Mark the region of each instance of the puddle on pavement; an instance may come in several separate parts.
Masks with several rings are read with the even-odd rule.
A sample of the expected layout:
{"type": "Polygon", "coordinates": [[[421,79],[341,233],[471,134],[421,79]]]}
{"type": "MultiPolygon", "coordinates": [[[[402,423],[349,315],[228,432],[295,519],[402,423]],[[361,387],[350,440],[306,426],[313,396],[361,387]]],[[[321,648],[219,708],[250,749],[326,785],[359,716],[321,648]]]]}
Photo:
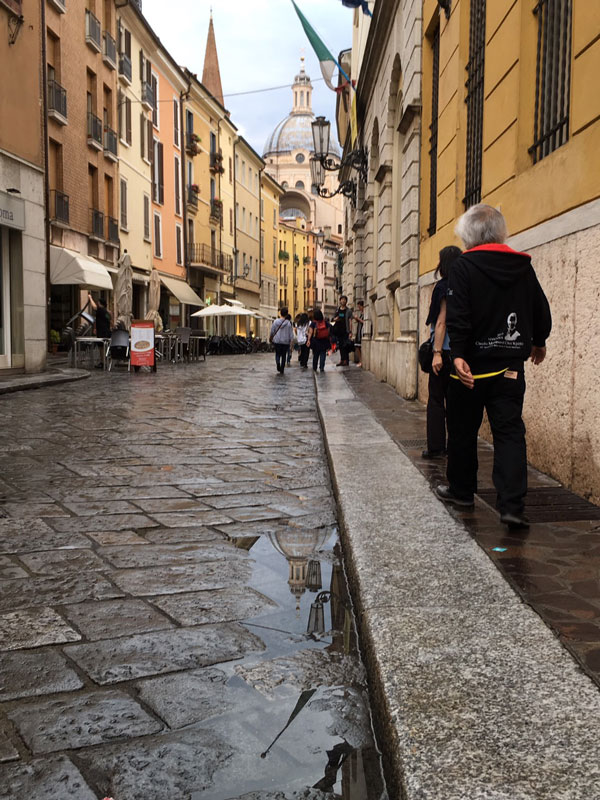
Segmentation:
{"type": "Polygon", "coordinates": [[[341,562],[340,545],[334,527],[312,531],[288,525],[275,533],[232,539],[232,543],[248,551],[255,561],[250,586],[275,602],[262,613],[242,623],[265,643],[265,651],[251,654],[244,660],[217,665],[226,674],[222,714],[210,719],[210,728],[216,738],[226,741],[234,753],[221,764],[209,789],[191,794],[192,800],[290,800],[302,797],[311,800],[388,800],[379,756],[372,731],[365,672],[359,657],[353,616],[341,562]]]}

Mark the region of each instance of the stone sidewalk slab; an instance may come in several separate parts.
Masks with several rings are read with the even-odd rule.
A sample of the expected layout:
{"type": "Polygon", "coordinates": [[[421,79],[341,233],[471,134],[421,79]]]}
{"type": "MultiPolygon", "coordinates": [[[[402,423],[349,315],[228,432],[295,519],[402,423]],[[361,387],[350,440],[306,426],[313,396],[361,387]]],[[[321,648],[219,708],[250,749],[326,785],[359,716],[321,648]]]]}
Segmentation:
{"type": "Polygon", "coordinates": [[[45,372],[33,374],[17,374],[4,377],[0,380],[0,395],[24,390],[37,389],[80,380],[90,377],[90,372],[86,370],[66,368],[62,369],[56,369],[45,372]]]}
{"type": "Polygon", "coordinates": [[[542,621],[511,589],[491,560],[432,493],[428,483],[348,385],[343,375],[329,370],[316,378],[318,400],[340,512],[346,558],[374,693],[380,707],[375,721],[384,751],[390,791],[410,800],[576,800],[600,797],[600,742],[596,734],[600,708],[600,692],[542,621]]]}

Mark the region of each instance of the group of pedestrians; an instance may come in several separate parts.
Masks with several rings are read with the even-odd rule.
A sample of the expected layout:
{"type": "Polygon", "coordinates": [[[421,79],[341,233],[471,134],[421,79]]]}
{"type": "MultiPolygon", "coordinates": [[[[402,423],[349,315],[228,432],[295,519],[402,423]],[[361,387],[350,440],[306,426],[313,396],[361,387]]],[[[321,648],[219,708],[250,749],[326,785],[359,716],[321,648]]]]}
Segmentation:
{"type": "Polygon", "coordinates": [[[349,353],[354,349],[356,365],[361,367],[361,345],[364,322],[364,303],[358,300],[356,312],[348,306],[347,296],[341,295],[339,305],[331,321],[326,320],[320,309],[315,309],[310,317],[307,313],[299,314],[294,325],[287,307],[281,307],[279,318],[272,323],[269,340],[274,345],[277,373],[284,374],[285,366],[290,365],[294,341],[299,349],[299,363],[302,368],[308,368],[309,355],[312,350],[312,366],[314,371],[324,371],[327,353],[335,346],[341,356],[337,366],[349,366],[349,353]]]}
{"type": "Polygon", "coordinates": [[[527,463],[525,433],[522,412],[525,389],[524,363],[529,359],[536,365],[544,360],[552,322],[549,304],[536,276],[529,255],[515,251],[505,244],[507,229],[503,215],[491,206],[479,204],[470,208],[459,220],[457,231],[466,248],[464,252],[453,246],[442,249],[436,275],[439,279],[434,289],[426,322],[429,326],[433,352],[427,411],[427,450],[422,453],[424,458],[438,458],[447,454],[447,485],[438,486],[435,493],[442,501],[464,508],[472,507],[477,489],[477,438],[485,409],[491,428],[494,446],[493,480],[497,493],[497,506],[503,523],[514,529],[529,527],[529,523],[524,513],[524,502],[527,490],[527,463]]]}

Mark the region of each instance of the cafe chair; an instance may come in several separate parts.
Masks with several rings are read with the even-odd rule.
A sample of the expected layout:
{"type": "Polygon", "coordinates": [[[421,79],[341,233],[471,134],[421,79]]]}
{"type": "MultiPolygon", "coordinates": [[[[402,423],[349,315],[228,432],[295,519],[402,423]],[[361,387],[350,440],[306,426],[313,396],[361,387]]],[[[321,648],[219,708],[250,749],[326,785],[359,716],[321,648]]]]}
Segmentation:
{"type": "Polygon", "coordinates": [[[108,370],[112,371],[113,361],[127,361],[128,371],[130,371],[130,343],[129,332],[125,330],[116,330],[112,332],[110,342],[108,349],[108,370]]]}

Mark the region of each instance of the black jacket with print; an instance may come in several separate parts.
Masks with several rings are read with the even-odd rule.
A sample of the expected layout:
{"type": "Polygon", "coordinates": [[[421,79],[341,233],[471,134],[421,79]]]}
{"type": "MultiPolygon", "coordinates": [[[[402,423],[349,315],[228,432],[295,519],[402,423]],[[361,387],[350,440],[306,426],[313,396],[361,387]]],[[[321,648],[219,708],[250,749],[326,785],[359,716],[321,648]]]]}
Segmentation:
{"type": "Polygon", "coordinates": [[[465,358],[473,374],[521,366],[530,357],[532,345],[544,347],[552,325],[550,307],[532,266],[530,256],[513,250],[505,244],[487,244],[465,251],[450,269],[447,303],[447,326],[452,357],[465,358]]]}

